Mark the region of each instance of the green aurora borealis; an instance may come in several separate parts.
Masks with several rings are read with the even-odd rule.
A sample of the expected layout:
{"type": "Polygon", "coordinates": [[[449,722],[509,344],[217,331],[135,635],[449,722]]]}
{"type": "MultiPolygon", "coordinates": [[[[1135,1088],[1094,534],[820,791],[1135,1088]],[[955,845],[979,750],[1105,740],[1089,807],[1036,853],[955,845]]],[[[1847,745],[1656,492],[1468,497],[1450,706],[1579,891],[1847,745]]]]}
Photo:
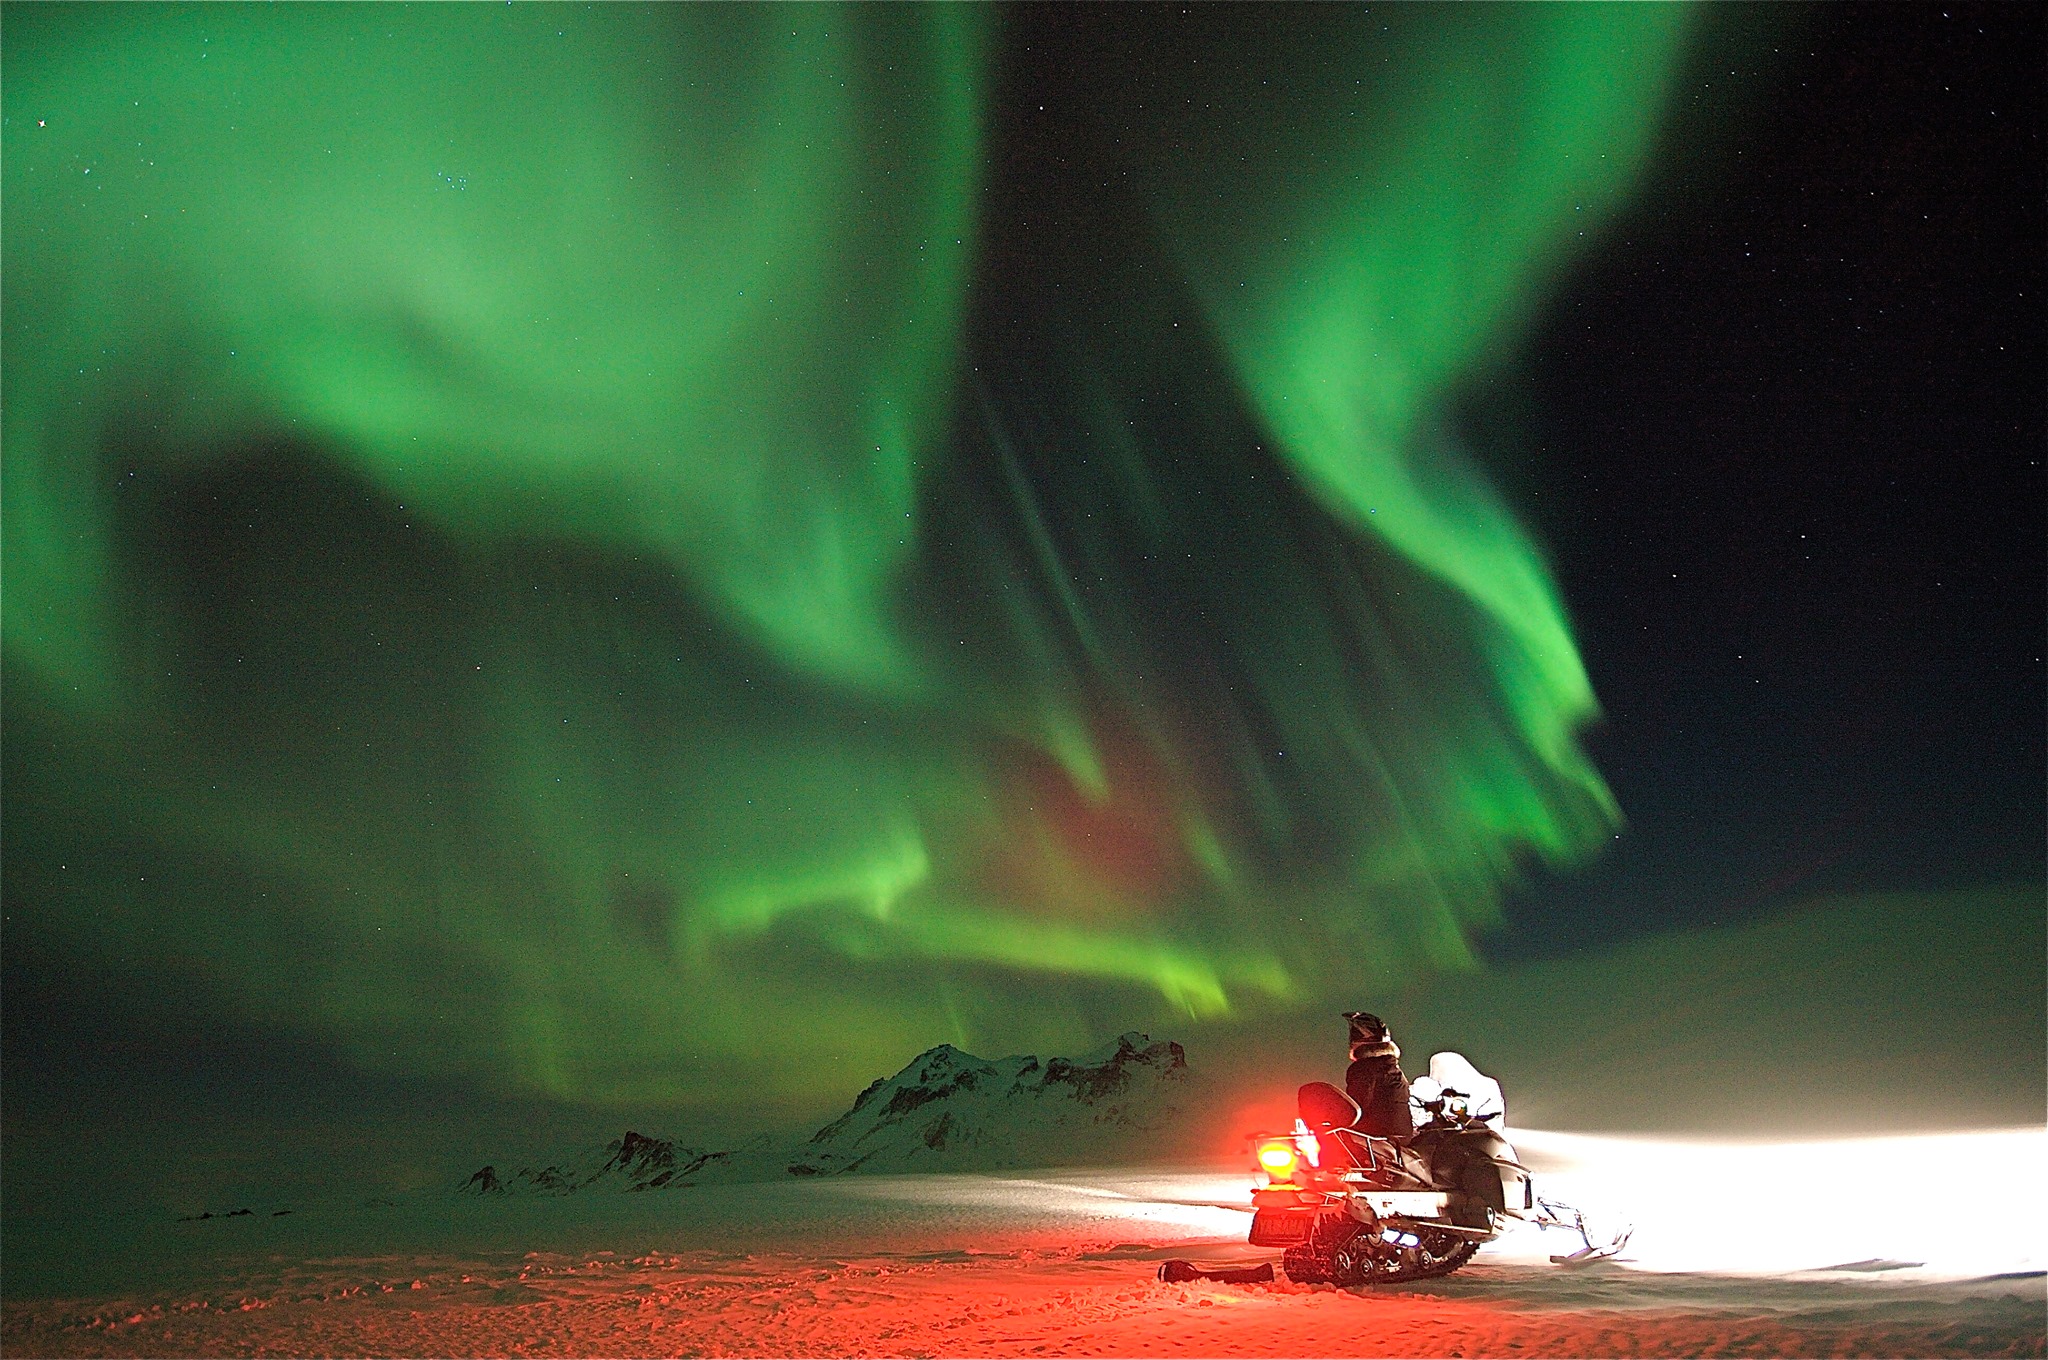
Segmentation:
{"type": "Polygon", "coordinates": [[[1459,969],[1524,857],[1569,865],[1609,835],[1619,814],[1576,740],[1596,705],[1541,553],[1457,442],[1458,388],[1515,347],[1522,320],[1636,180],[1688,22],[1674,5],[1332,9],[1183,109],[1134,73],[1122,140],[1154,280],[1062,333],[1035,396],[976,380],[975,319],[1005,307],[1003,272],[985,268],[996,10],[827,7],[9,7],[5,56],[5,562],[7,893],[18,945],[140,978],[170,969],[240,1017],[305,1027],[374,1067],[584,1101],[807,1100],[822,1071],[869,1076],[942,1039],[982,1052],[1051,1048],[1150,1023],[1321,1003],[1421,969],[1459,969]]]}

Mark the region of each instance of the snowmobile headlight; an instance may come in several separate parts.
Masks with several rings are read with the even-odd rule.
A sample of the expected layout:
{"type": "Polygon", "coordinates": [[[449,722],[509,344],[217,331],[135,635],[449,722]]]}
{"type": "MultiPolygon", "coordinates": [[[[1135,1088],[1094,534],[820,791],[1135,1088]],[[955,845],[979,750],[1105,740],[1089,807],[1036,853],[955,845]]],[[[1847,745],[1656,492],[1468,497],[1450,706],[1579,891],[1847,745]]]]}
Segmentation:
{"type": "Polygon", "coordinates": [[[1286,1182],[1291,1180],[1299,1162],[1299,1157],[1292,1140],[1275,1139],[1260,1143],[1257,1152],[1258,1163],[1274,1182],[1286,1182]]]}

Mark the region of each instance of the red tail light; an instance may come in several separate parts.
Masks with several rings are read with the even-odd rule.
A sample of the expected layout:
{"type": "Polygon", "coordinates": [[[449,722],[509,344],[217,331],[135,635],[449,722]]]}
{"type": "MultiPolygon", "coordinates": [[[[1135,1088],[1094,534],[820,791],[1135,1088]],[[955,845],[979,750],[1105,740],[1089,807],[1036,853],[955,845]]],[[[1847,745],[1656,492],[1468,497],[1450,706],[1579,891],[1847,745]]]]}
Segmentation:
{"type": "Polygon", "coordinates": [[[1259,1143],[1257,1150],[1257,1158],[1261,1167],[1275,1183],[1291,1181],[1299,1162],[1299,1155],[1291,1139],[1274,1139],[1259,1143]]]}

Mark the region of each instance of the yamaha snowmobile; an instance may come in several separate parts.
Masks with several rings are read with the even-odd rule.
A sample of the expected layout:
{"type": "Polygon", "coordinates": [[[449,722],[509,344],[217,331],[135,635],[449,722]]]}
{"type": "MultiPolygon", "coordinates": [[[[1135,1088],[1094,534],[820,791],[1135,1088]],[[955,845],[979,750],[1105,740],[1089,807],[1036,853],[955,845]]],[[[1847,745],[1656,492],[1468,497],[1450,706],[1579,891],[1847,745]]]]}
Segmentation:
{"type": "Polygon", "coordinates": [[[1593,1242],[1578,1211],[1536,1197],[1533,1178],[1501,1131],[1505,1110],[1499,1086],[1456,1053],[1438,1053],[1410,1091],[1417,1122],[1412,1137],[1391,1140],[1359,1131],[1360,1107],[1343,1090],[1323,1081],[1300,1087],[1296,1126],[1290,1133],[1253,1135],[1257,1164],[1267,1183],[1253,1191],[1252,1245],[1283,1248],[1282,1269],[1292,1281],[1346,1285],[1411,1281],[1445,1275],[1463,1266],[1479,1248],[1519,1222],[1576,1230],[1584,1247],[1551,1260],[1568,1265],[1614,1256],[1626,1244],[1626,1233],[1603,1245],[1593,1242]]]}

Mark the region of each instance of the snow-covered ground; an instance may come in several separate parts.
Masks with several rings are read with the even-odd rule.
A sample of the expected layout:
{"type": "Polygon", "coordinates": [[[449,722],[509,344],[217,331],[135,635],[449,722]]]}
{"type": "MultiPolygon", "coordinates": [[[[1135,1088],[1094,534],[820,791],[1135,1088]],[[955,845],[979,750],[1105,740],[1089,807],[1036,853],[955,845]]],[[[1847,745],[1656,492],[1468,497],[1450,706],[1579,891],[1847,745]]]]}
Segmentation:
{"type": "Polygon", "coordinates": [[[1156,1264],[1173,1255],[1229,1263],[1272,1258],[1245,1245],[1247,1173],[1212,1168],[814,1177],[617,1194],[467,1197],[444,1191],[391,1203],[332,1202],[186,1223],[152,1218],[39,1224],[9,1233],[2,1348],[7,1354],[1094,1355],[2041,1355],[2044,1349],[2043,1224],[2048,1212],[2048,1132],[2037,1128],[1815,1143],[1695,1142],[1514,1130],[1544,1195],[1584,1207],[1596,1228],[1634,1222],[1631,1247],[1616,1264],[1563,1269],[1547,1259],[1574,1244],[1560,1234],[1517,1229],[1449,1279],[1391,1290],[1158,1282],[1156,1264]]]}

